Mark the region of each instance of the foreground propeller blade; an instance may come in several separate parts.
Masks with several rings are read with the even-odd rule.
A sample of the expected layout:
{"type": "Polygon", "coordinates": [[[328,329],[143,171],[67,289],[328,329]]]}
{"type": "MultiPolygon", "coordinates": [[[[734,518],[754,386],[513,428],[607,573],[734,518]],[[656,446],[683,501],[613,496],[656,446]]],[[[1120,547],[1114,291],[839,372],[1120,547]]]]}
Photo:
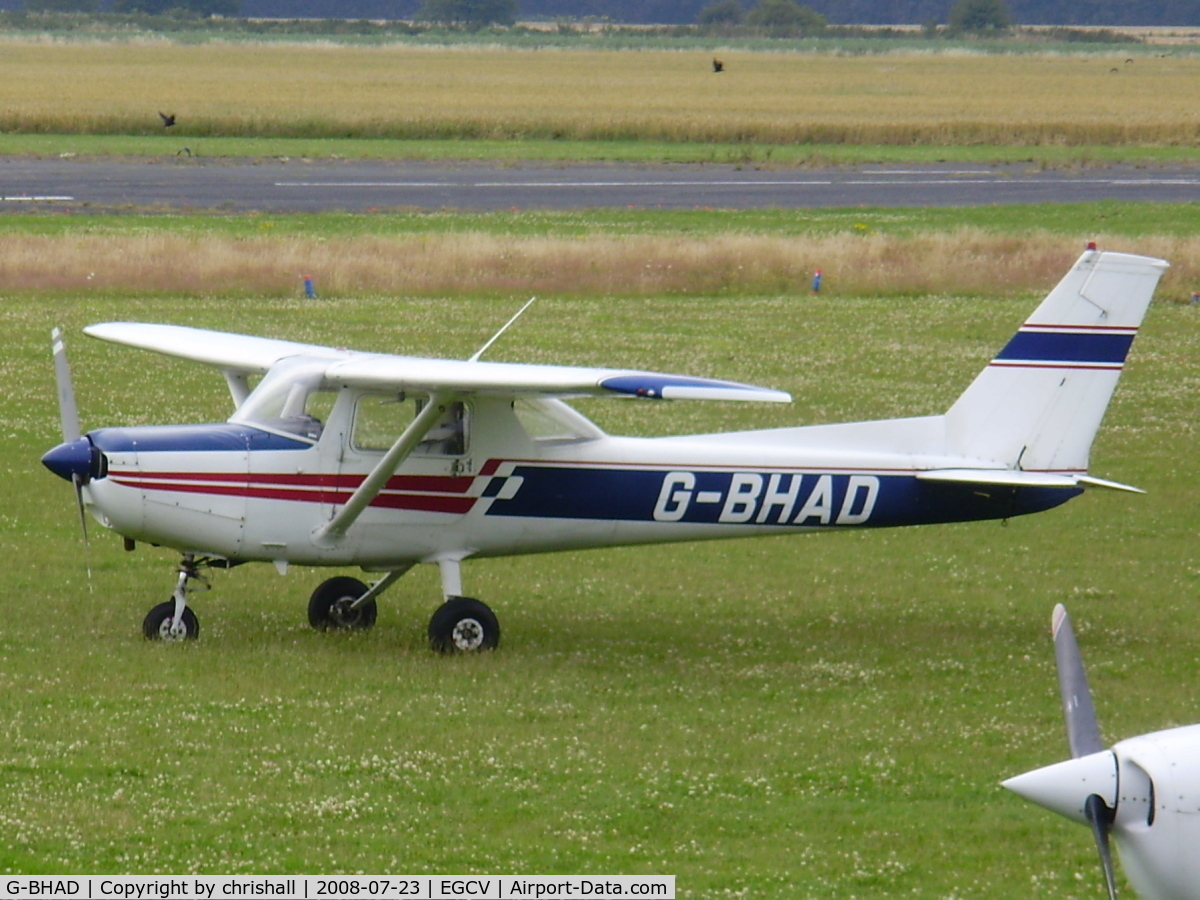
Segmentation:
{"type": "Polygon", "coordinates": [[[73,441],[81,437],[81,432],[75,396],[61,330],[57,327],[52,330],[52,344],[62,432],[64,443],[73,441]]]}
{"type": "Polygon", "coordinates": [[[1078,758],[1105,750],[1100,734],[1099,727],[1083,662],[1069,617],[1063,605],[1057,604],[1052,615],[1052,629],[1061,697],[1070,751],[1073,757],[1078,758]]]}
{"type": "Polygon", "coordinates": [[[1114,870],[1109,837],[1114,817],[1114,811],[1109,808],[1101,796],[1097,794],[1090,794],[1085,803],[1085,814],[1091,826],[1105,877],[1109,900],[1117,900],[1114,870]]]}
{"type": "Polygon", "coordinates": [[[78,474],[72,476],[72,482],[75,489],[75,495],[84,545],[84,558],[88,581],[89,593],[94,593],[92,570],[90,559],[90,544],[86,519],[87,518],[83,496],[84,481],[78,474]]]}

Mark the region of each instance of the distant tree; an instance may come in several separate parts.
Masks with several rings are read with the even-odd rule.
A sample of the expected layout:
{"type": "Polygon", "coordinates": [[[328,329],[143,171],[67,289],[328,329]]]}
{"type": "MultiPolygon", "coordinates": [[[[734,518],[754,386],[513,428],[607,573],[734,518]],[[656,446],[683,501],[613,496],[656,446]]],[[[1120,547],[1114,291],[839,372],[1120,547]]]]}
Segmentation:
{"type": "Polygon", "coordinates": [[[826,18],[809,7],[800,5],[793,0],[758,0],[757,4],[746,15],[744,24],[763,29],[773,37],[791,37],[823,31],[827,26],[826,18]]]}
{"type": "Polygon", "coordinates": [[[949,10],[948,29],[952,34],[972,33],[977,34],[1003,32],[1011,26],[1011,17],[1007,3],[1003,0],[957,0],[949,10]]]}
{"type": "Polygon", "coordinates": [[[112,0],[112,12],[127,13],[164,14],[178,12],[205,17],[216,15],[223,16],[237,16],[240,12],[240,0],[112,0]]]}
{"type": "Polygon", "coordinates": [[[702,8],[697,15],[697,22],[700,26],[721,28],[735,26],[741,23],[745,15],[745,11],[739,0],[719,0],[702,8]]]}
{"type": "Polygon", "coordinates": [[[98,0],[25,0],[24,9],[29,12],[64,12],[93,13],[99,10],[98,0]]]}
{"type": "Polygon", "coordinates": [[[414,17],[416,20],[475,29],[493,25],[512,25],[515,21],[517,6],[516,0],[426,0],[414,17]]]}

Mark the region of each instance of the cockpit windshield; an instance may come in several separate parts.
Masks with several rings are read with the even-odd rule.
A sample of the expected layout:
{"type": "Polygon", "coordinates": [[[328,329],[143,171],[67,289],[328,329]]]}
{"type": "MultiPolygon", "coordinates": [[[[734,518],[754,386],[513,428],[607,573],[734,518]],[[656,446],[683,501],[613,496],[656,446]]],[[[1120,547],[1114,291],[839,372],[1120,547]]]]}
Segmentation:
{"type": "Polygon", "coordinates": [[[325,422],[336,398],[336,391],[322,389],[322,380],[329,361],[302,357],[277,362],[231,418],[231,422],[249,425],[315,442],[320,438],[325,422]]]}

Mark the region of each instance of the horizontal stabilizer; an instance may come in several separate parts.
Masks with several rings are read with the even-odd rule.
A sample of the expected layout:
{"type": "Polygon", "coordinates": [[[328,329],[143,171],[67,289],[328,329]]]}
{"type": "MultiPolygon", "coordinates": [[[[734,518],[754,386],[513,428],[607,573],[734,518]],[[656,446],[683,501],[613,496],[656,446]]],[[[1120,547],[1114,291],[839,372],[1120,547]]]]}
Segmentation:
{"type": "Polygon", "coordinates": [[[1139,488],[1082,474],[1055,473],[1005,469],[939,469],[917,472],[917,480],[979,485],[1040,488],[1100,488],[1137,493],[1146,493],[1139,488]]]}
{"type": "Polygon", "coordinates": [[[1082,475],[1077,478],[1081,486],[1098,488],[1140,494],[1146,494],[1145,490],[1129,485],[1109,480],[1101,479],[1085,475],[1082,475]]]}

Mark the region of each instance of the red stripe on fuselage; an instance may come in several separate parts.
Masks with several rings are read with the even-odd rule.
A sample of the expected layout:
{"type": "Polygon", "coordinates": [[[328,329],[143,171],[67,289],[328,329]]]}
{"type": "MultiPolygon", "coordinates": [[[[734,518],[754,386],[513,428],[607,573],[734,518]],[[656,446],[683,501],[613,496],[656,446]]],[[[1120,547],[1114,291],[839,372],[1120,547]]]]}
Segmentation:
{"type": "MultiPolygon", "coordinates": [[[[351,492],[338,490],[253,487],[248,484],[185,483],[160,480],[141,480],[120,475],[110,475],[114,482],[123,486],[150,491],[230,496],[298,502],[324,503],[337,505],[344,504],[351,497],[351,492]]],[[[473,497],[432,494],[382,493],[373,499],[371,507],[463,514],[470,511],[477,499],[473,497]]]]}
{"type": "MultiPolygon", "coordinates": [[[[218,472],[140,472],[132,473],[114,472],[119,477],[134,477],[149,481],[164,481],[222,483],[244,485],[263,484],[307,488],[356,490],[366,477],[362,475],[218,472]]],[[[443,476],[397,475],[389,479],[384,490],[447,493],[466,493],[474,482],[474,476],[443,476]]]]}

